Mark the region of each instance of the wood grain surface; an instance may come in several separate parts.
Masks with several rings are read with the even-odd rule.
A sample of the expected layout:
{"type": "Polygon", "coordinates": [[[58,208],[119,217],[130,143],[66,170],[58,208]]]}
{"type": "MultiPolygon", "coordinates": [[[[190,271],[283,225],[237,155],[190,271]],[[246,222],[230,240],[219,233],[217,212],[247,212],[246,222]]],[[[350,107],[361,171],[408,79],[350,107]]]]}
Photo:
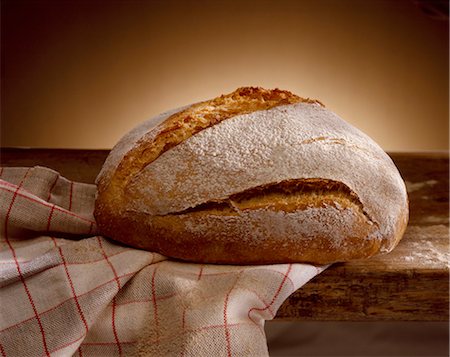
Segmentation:
{"type": "MultiPolygon", "coordinates": [[[[365,260],[333,265],[291,296],[282,306],[277,313],[277,319],[370,321],[381,320],[425,321],[445,321],[449,319],[449,173],[448,153],[444,152],[430,153],[390,153],[407,184],[410,203],[410,221],[404,237],[396,249],[389,254],[365,260]]],[[[92,184],[108,153],[108,150],[86,150],[3,148],[0,152],[0,166],[45,166],[56,170],[69,179],[92,184]]]]}

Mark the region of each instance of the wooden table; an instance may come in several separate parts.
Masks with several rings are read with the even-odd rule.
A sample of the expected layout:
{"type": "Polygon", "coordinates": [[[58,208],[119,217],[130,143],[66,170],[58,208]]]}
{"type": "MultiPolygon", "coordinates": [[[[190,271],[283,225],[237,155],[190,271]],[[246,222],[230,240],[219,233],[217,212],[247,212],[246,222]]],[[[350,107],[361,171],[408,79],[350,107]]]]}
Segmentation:
{"type": "MultiPolygon", "coordinates": [[[[296,292],[282,305],[277,315],[277,319],[374,321],[379,320],[428,321],[447,321],[449,316],[449,201],[448,153],[390,153],[407,184],[410,202],[410,221],[404,237],[396,249],[390,254],[366,260],[334,265],[296,292]]],[[[108,153],[107,150],[24,149],[5,148],[0,151],[0,161],[2,166],[30,166],[39,165],[53,168],[70,179],[92,184],[108,153]]]]}

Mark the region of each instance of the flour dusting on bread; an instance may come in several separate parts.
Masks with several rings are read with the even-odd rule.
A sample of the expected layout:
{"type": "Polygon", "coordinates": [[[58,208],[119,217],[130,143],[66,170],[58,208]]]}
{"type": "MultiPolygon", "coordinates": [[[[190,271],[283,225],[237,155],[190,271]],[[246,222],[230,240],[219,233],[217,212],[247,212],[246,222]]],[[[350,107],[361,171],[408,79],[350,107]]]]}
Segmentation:
{"type": "Polygon", "coordinates": [[[151,214],[167,214],[199,205],[208,200],[219,200],[253,187],[295,178],[324,178],[342,182],[357,194],[365,209],[376,222],[388,222],[381,225],[382,234],[392,234],[398,221],[390,217],[398,217],[405,204],[406,198],[403,182],[391,160],[371,139],[320,105],[298,103],[234,117],[202,131],[161,156],[135,176],[126,189],[127,194],[134,198],[130,203],[129,210],[142,211],[151,214]],[[377,184],[368,186],[369,181],[377,184]]]}
{"type": "Polygon", "coordinates": [[[368,257],[380,252],[388,252],[397,244],[404,232],[408,219],[408,204],[405,184],[391,159],[374,141],[327,109],[318,101],[300,97],[287,91],[245,87],[235,92],[168,112],[142,124],[121,139],[109,156],[97,180],[98,188],[95,215],[101,231],[106,235],[128,244],[184,260],[238,264],[251,264],[304,261],[321,264],[368,257]],[[304,192],[289,190],[283,192],[259,189],[269,187],[280,188],[295,181],[313,186],[304,192]],[[322,190],[325,184],[335,189],[322,190]],[[235,201],[245,193],[245,200],[235,201]]]}

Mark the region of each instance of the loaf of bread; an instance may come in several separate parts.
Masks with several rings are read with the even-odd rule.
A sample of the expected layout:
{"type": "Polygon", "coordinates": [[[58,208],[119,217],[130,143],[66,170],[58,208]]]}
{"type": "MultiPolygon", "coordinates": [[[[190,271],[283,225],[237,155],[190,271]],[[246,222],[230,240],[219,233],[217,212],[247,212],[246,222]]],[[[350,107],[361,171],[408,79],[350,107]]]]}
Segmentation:
{"type": "Polygon", "coordinates": [[[302,98],[287,91],[245,87],[229,94],[168,112],[141,124],[122,138],[111,151],[97,179],[98,192],[95,209],[95,216],[101,233],[120,242],[182,260],[206,263],[251,264],[302,262],[321,264],[365,258],[392,250],[402,237],[408,221],[408,200],[404,182],[389,156],[370,138],[325,108],[319,101],[302,98]]]}

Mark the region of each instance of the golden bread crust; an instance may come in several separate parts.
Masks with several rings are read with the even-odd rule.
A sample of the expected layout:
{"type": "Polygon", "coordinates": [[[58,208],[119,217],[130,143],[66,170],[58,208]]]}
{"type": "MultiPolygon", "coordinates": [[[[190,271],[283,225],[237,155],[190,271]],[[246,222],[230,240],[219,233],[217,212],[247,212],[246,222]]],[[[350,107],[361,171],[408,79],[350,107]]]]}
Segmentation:
{"type": "Polygon", "coordinates": [[[408,216],[407,203],[402,209],[396,222],[394,231],[381,234],[378,228],[385,222],[379,222],[367,213],[357,194],[343,183],[323,178],[297,178],[255,187],[221,199],[215,197],[189,209],[156,215],[130,208],[131,195],[127,194],[127,186],[138,174],[164,153],[204,130],[225,120],[239,115],[268,110],[278,106],[300,103],[322,105],[319,101],[299,97],[287,91],[245,87],[230,94],[196,104],[171,115],[157,126],[141,134],[140,139],[128,148],[118,164],[113,167],[107,167],[100,175],[98,181],[98,194],[94,213],[100,230],[104,235],[135,247],[157,252],[177,259],[205,263],[256,264],[299,262],[322,264],[370,257],[384,250],[391,250],[399,241],[406,227],[408,216]]]}

